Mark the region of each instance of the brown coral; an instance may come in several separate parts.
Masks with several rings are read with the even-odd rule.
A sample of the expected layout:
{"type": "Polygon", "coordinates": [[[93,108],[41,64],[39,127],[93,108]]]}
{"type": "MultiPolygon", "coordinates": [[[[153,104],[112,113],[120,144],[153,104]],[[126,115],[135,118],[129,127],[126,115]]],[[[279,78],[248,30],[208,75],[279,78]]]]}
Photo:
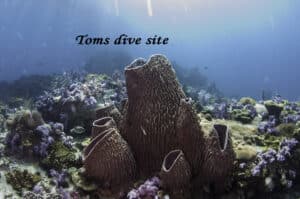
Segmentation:
{"type": "MultiPolygon", "coordinates": [[[[162,178],[166,186],[172,188],[180,185],[185,186],[189,178],[198,179],[199,185],[208,184],[213,184],[217,189],[221,189],[221,186],[230,174],[233,165],[234,153],[232,149],[228,128],[221,125],[215,125],[211,136],[206,138],[198,120],[197,115],[192,106],[191,100],[187,99],[180,85],[177,80],[175,73],[169,61],[163,55],[153,55],[148,62],[142,59],[136,60],[125,69],[125,74],[128,99],[124,105],[123,118],[116,117],[119,122],[116,122],[121,134],[116,133],[110,134],[111,130],[107,130],[103,133],[92,133],[96,136],[92,141],[85,151],[85,167],[90,176],[99,179],[97,180],[122,181],[116,179],[117,167],[111,167],[110,164],[115,164],[115,156],[108,156],[116,153],[118,157],[125,155],[122,159],[127,159],[131,157],[129,162],[131,170],[133,161],[127,142],[130,147],[137,164],[138,170],[147,177],[159,171],[163,162],[162,178]],[[126,145],[126,152],[122,153],[116,151],[115,141],[109,146],[110,139],[103,139],[110,136],[115,135],[117,140],[123,140],[121,146],[126,145]],[[179,170],[186,170],[180,174],[179,170]]],[[[96,111],[98,117],[110,116],[115,119],[112,113],[119,112],[112,108],[107,108],[96,111]]]]}
{"type": "Polygon", "coordinates": [[[91,141],[90,145],[85,149],[84,154],[84,167],[86,171],[86,175],[109,187],[128,183],[135,178],[136,169],[135,165],[135,161],[133,157],[130,149],[127,143],[121,136],[115,128],[111,128],[101,133],[91,141]]]}

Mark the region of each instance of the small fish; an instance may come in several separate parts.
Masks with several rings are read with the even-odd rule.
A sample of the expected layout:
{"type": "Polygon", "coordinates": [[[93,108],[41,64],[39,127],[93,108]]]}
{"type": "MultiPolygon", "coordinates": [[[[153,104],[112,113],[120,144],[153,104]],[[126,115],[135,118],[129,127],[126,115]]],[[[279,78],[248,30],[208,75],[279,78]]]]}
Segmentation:
{"type": "Polygon", "coordinates": [[[208,70],[208,67],[206,66],[203,68],[206,70],[208,70]]]}

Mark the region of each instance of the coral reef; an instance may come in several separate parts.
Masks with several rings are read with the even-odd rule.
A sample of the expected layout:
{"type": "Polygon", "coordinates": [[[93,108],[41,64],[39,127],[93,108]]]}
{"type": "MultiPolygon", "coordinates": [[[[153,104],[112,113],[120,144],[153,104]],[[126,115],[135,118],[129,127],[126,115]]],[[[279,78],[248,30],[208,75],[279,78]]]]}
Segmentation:
{"type": "Polygon", "coordinates": [[[79,76],[64,77],[69,80],[62,84],[55,85],[52,89],[39,96],[36,101],[35,104],[37,108],[42,114],[46,121],[51,121],[63,123],[67,132],[75,126],[81,126],[86,129],[89,130],[91,123],[96,117],[95,109],[100,104],[107,104],[121,101],[126,95],[124,88],[124,82],[119,79],[115,80],[105,75],[88,75],[84,76],[79,76]]]}
{"type": "Polygon", "coordinates": [[[25,81],[28,89],[8,96],[10,101],[0,102],[0,198],[59,198],[63,199],[114,198],[148,199],[227,198],[237,199],[246,198],[300,198],[299,188],[300,152],[300,103],[286,100],[278,95],[266,101],[257,101],[249,97],[234,99],[224,98],[218,91],[213,83],[210,87],[205,79],[191,80],[191,84],[202,82],[199,86],[185,84],[196,74],[187,74],[184,88],[179,84],[175,72],[167,59],[161,55],[154,55],[149,60],[137,59],[125,68],[125,82],[119,72],[115,72],[112,77],[102,74],[68,73],[47,77],[40,86],[28,93],[33,100],[25,100],[26,93],[38,79],[31,80],[29,76],[19,82],[25,81]]]}
{"type": "MultiPolygon", "coordinates": [[[[7,124],[10,131],[6,136],[6,144],[7,152],[12,153],[18,152],[18,155],[26,155],[29,157],[48,158],[52,157],[52,153],[49,157],[49,151],[58,145],[53,145],[58,141],[62,142],[65,147],[72,148],[72,137],[68,136],[63,132],[64,128],[62,124],[58,123],[52,123],[46,124],[43,119],[39,113],[35,111],[24,110],[19,112],[18,112],[11,118],[7,120],[7,124]]],[[[59,155],[54,158],[60,157],[59,155]]]]}
{"type": "Polygon", "coordinates": [[[239,102],[235,100],[227,101],[219,103],[215,103],[211,109],[212,110],[205,110],[211,113],[215,118],[224,119],[230,119],[238,121],[244,124],[247,124],[252,122],[257,115],[257,112],[255,106],[255,102],[253,99],[249,98],[242,98],[239,102]]]}

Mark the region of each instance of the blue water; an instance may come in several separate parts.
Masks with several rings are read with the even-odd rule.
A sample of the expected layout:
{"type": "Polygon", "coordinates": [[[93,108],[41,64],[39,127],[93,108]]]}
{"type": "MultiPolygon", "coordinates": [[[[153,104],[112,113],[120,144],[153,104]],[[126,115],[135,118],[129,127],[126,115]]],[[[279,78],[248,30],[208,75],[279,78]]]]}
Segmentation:
{"type": "Polygon", "coordinates": [[[215,81],[219,89],[229,96],[252,96],[260,99],[261,90],[270,90],[290,99],[299,99],[300,56],[300,2],[296,0],[181,0],[84,0],[43,0],[0,0],[0,80],[13,80],[24,74],[45,74],[79,68],[85,65],[89,57],[109,51],[122,50],[127,51],[133,58],[141,56],[146,57],[154,53],[163,53],[170,59],[187,68],[197,66],[211,81],[215,81]],[[169,45],[151,46],[141,45],[136,47],[130,46],[78,46],[74,38],[79,34],[88,34],[92,36],[115,37],[123,33],[144,38],[157,34],[169,38],[169,45]]]}

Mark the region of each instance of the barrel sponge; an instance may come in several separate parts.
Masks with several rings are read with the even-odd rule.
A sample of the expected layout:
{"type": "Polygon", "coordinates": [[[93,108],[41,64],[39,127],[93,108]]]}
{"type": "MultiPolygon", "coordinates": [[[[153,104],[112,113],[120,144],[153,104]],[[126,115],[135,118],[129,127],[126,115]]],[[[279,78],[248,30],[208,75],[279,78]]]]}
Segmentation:
{"type": "Polygon", "coordinates": [[[109,104],[105,106],[100,108],[97,108],[95,112],[96,114],[96,118],[99,119],[103,118],[104,117],[112,117],[116,123],[118,127],[121,122],[122,118],[122,114],[120,112],[114,104],[109,104]]]}
{"type": "Polygon", "coordinates": [[[154,55],[146,62],[140,59],[136,60],[125,69],[125,75],[127,91],[128,95],[127,108],[125,112],[123,124],[121,132],[122,135],[132,148],[139,168],[142,168],[142,172],[146,174],[151,174],[152,172],[159,171],[165,155],[166,154],[173,149],[175,149],[177,144],[175,132],[177,111],[179,107],[181,99],[186,97],[177,80],[175,73],[166,57],[159,55],[154,55]]]}
{"type": "Polygon", "coordinates": [[[176,134],[179,146],[184,152],[185,156],[190,164],[192,171],[192,173],[194,176],[199,174],[205,158],[204,154],[206,153],[205,150],[207,150],[206,143],[204,138],[204,134],[199,123],[197,116],[193,108],[191,99],[185,98],[186,99],[181,99],[176,122],[176,134]]]}
{"type": "Polygon", "coordinates": [[[232,145],[232,141],[230,137],[230,133],[229,129],[226,125],[220,124],[215,124],[211,133],[211,135],[208,139],[207,149],[205,156],[205,161],[203,166],[202,175],[201,177],[204,181],[209,183],[214,186],[216,192],[223,192],[226,185],[226,181],[233,170],[233,163],[235,159],[235,154],[232,145]]]}
{"type": "Polygon", "coordinates": [[[92,139],[96,137],[98,135],[106,130],[110,129],[111,128],[117,128],[117,126],[113,118],[111,117],[105,117],[98,119],[93,122],[91,137],[92,139]]]}
{"type": "Polygon", "coordinates": [[[86,148],[84,152],[84,167],[86,172],[86,176],[95,179],[97,182],[109,185],[109,187],[113,187],[130,183],[136,176],[136,168],[135,161],[132,154],[130,149],[127,143],[121,136],[115,128],[111,128],[101,133],[96,136],[86,148]]]}
{"type": "Polygon", "coordinates": [[[166,155],[164,159],[160,173],[160,176],[162,181],[162,185],[166,190],[175,191],[179,190],[180,189],[186,189],[190,186],[191,174],[189,163],[187,161],[184,156],[184,153],[180,150],[176,149],[178,150],[173,150],[166,155]]]}
{"type": "Polygon", "coordinates": [[[226,181],[230,175],[233,168],[234,155],[228,127],[224,125],[215,125],[208,138],[200,126],[198,117],[193,107],[191,100],[186,97],[176,77],[175,72],[167,58],[161,55],[154,55],[147,61],[139,58],[125,68],[125,76],[128,98],[122,107],[122,118],[118,120],[120,114],[113,105],[96,111],[97,117],[101,119],[94,122],[91,142],[84,151],[84,166],[88,176],[104,183],[108,182],[112,186],[129,182],[138,174],[142,177],[150,177],[160,171],[164,186],[168,189],[180,189],[189,185],[196,185],[213,184],[217,190],[222,190],[226,181]]]}

